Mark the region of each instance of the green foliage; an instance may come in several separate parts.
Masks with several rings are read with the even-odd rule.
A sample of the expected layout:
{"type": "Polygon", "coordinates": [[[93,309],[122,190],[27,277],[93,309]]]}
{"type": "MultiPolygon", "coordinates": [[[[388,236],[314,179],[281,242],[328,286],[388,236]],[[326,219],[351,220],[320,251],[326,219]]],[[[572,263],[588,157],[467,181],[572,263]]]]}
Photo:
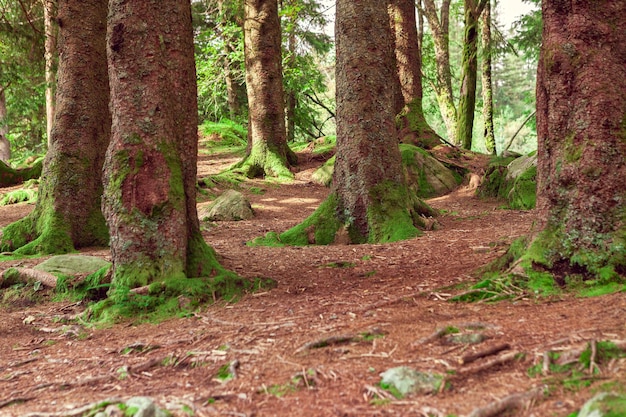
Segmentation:
{"type": "Polygon", "coordinates": [[[247,129],[242,125],[228,119],[222,119],[218,122],[213,122],[206,120],[200,125],[200,131],[203,138],[201,142],[202,146],[211,153],[232,152],[242,152],[245,148],[247,144],[247,129]]]}
{"type": "Polygon", "coordinates": [[[32,203],[36,202],[37,196],[37,190],[33,189],[23,189],[25,188],[11,191],[3,195],[0,199],[0,206],[4,206],[23,202],[32,203]]]}

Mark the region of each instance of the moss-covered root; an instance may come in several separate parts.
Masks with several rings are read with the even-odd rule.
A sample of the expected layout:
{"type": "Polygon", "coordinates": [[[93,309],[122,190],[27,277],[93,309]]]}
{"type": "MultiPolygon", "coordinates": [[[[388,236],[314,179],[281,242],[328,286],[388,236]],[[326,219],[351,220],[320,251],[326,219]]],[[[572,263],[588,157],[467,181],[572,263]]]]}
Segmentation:
{"type": "Polygon", "coordinates": [[[0,187],[6,187],[18,184],[31,179],[35,179],[40,177],[42,170],[43,162],[43,158],[39,158],[31,167],[18,169],[14,169],[2,161],[0,161],[0,187]]]}
{"type": "Polygon", "coordinates": [[[362,236],[351,226],[350,221],[340,221],[338,216],[339,208],[337,193],[331,193],[327,199],[322,203],[314,213],[298,225],[280,234],[271,232],[248,243],[252,246],[302,246],[311,244],[326,245],[335,243],[339,244],[360,243],[383,243],[412,238],[420,235],[422,230],[426,225],[423,217],[431,217],[437,215],[436,211],[404,188],[404,193],[385,183],[372,191],[372,203],[367,213],[369,228],[369,236],[362,236]]]}
{"type": "Polygon", "coordinates": [[[279,152],[270,148],[266,149],[260,149],[260,147],[253,147],[252,151],[243,160],[236,164],[231,169],[233,172],[242,174],[249,178],[257,178],[261,177],[270,178],[279,181],[291,181],[294,177],[293,173],[289,170],[289,165],[297,163],[297,156],[289,148],[285,157],[279,152]]]}
{"type": "Polygon", "coordinates": [[[49,211],[40,215],[35,211],[25,217],[7,226],[3,229],[0,241],[0,251],[5,252],[13,252],[17,255],[54,254],[73,252],[75,249],[69,233],[68,227],[60,218],[49,211]]]}

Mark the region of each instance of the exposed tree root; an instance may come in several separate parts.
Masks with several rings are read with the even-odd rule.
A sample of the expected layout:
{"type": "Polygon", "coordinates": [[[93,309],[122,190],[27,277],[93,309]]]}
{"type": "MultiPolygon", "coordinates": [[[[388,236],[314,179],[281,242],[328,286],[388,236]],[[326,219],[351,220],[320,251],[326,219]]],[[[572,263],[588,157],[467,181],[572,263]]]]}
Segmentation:
{"type": "Polygon", "coordinates": [[[0,275],[0,288],[4,287],[5,282],[9,285],[19,282],[27,283],[29,281],[38,281],[43,285],[50,288],[56,288],[57,278],[56,276],[50,273],[43,271],[30,268],[9,268],[0,275]]]}
{"type": "Polygon", "coordinates": [[[466,355],[461,358],[460,361],[461,364],[467,364],[475,361],[482,358],[496,354],[504,350],[510,349],[510,345],[507,343],[503,343],[505,344],[496,345],[482,351],[466,355]]]}
{"type": "Polygon", "coordinates": [[[548,388],[545,386],[538,386],[526,392],[513,394],[503,398],[503,399],[493,402],[484,407],[476,408],[470,413],[468,417],[490,417],[502,415],[505,411],[509,410],[525,408],[530,403],[542,397],[544,392],[548,388]]]}

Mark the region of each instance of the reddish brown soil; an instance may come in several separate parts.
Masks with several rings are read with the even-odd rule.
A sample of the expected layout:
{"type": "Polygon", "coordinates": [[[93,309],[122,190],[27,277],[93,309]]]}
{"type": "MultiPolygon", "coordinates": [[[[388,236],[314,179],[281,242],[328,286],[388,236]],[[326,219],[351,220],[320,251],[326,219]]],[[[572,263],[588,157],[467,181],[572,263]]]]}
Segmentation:
{"type": "MultiPolygon", "coordinates": [[[[497,303],[458,304],[446,300],[462,290],[450,286],[476,280],[472,271],[499,256],[513,239],[530,231],[534,213],[499,209],[499,202],[478,200],[464,190],[428,202],[444,212],[437,228],[416,239],[391,244],[285,248],[247,247],[244,242],[272,230],[282,231],[306,218],[327,195],[327,189],[308,182],[314,161],[308,161],[293,184],[279,186],[253,180],[242,187],[258,215],[251,221],[223,222],[209,227],[204,236],[220,255],[223,265],[245,277],[272,277],[278,284],[273,290],[247,295],[234,305],[221,302],[201,309],[192,317],[174,319],[158,324],[121,324],[100,330],[75,324],[61,332],[59,319],[80,309],[66,302],[0,308],[0,416],[66,415],[76,408],[112,397],[149,396],[178,416],[185,416],[182,405],[194,410],[195,416],[386,416],[465,415],[498,399],[547,384],[547,394],[516,415],[566,416],[607,382],[626,383],[626,361],[620,359],[602,367],[602,375],[588,388],[564,389],[557,376],[529,377],[526,370],[540,361],[547,350],[569,350],[599,339],[626,339],[626,297],[624,293],[588,299],[566,296],[540,300],[531,295],[497,303]],[[380,381],[379,372],[401,365],[448,375],[449,388],[433,395],[419,395],[392,402],[373,401],[368,391],[380,381]],[[446,345],[439,339],[418,343],[440,328],[478,322],[486,326],[487,341],[476,345],[446,345]],[[508,351],[526,354],[519,359],[478,372],[475,367],[490,358],[461,366],[460,357],[503,343],[511,345],[508,351]],[[301,350],[306,343],[336,336],[358,336],[366,332],[383,333],[383,337],[301,350]],[[237,360],[236,378],[225,383],[216,378],[220,368],[237,360]],[[263,194],[250,193],[251,186],[265,189],[263,194]],[[308,380],[292,383],[304,372],[308,380]],[[273,395],[280,387],[287,391],[283,396],[273,395]],[[153,350],[125,349],[135,346],[149,347],[153,350]]],[[[0,208],[0,227],[26,214],[32,207],[24,204],[0,208]]],[[[201,173],[216,172],[226,161],[202,157],[199,165],[201,173]]],[[[29,259],[18,262],[26,267],[40,261],[29,259]]],[[[107,251],[92,249],[92,253],[108,256],[107,251]]],[[[2,269],[17,262],[4,262],[2,269]]]]}

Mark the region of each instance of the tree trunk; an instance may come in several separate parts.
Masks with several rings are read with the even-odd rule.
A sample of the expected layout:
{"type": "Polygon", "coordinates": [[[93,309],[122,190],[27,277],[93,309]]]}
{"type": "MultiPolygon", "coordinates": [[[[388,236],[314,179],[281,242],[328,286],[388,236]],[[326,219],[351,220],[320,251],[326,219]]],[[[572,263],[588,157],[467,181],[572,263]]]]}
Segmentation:
{"type": "Polygon", "coordinates": [[[538,166],[538,207],[545,226],[533,241],[527,255],[535,265],[552,272],[559,283],[563,284],[565,276],[574,274],[586,279],[599,279],[601,283],[626,278],[626,114],[626,2],[607,0],[588,2],[566,2],[550,0],[543,2],[543,39],[538,71],[537,94],[538,166]]]}
{"type": "MultiPolygon", "coordinates": [[[[242,98],[245,94],[243,87],[236,75],[237,71],[236,64],[232,61],[231,56],[235,51],[233,46],[238,41],[232,38],[226,31],[222,31],[224,38],[225,49],[224,66],[224,72],[227,90],[227,100],[229,111],[229,115],[230,119],[235,121],[240,119],[243,114],[242,107],[243,107],[242,98]]],[[[218,0],[218,7],[220,15],[221,23],[225,27],[237,20],[232,11],[232,7],[225,3],[225,0],[218,0]]]]}
{"type": "Polygon", "coordinates": [[[10,143],[7,136],[9,131],[6,118],[7,118],[7,106],[5,92],[5,88],[0,88],[0,161],[7,163],[11,157],[11,152],[10,143]]]}
{"type": "Polygon", "coordinates": [[[493,94],[492,71],[492,57],[491,34],[491,4],[488,0],[482,15],[482,30],[481,34],[482,44],[482,73],[481,71],[482,82],[483,114],[485,147],[490,154],[495,155],[496,151],[493,116],[493,94]]]}
{"type": "Polygon", "coordinates": [[[58,27],[55,21],[57,18],[57,4],[59,0],[43,0],[44,18],[44,29],[45,39],[44,43],[45,51],[44,55],[45,59],[45,75],[46,87],[45,92],[46,114],[46,132],[49,146],[51,143],[52,130],[55,113],[55,99],[57,80],[56,81],[58,61],[57,41],[58,31],[58,27]]]}
{"type": "Polygon", "coordinates": [[[481,4],[477,5],[475,0],[465,0],[465,8],[464,12],[465,22],[465,28],[462,61],[461,86],[458,109],[457,120],[457,132],[456,137],[459,144],[465,149],[471,149],[476,97],[477,67],[478,20],[486,4],[485,0],[481,0],[481,4]]]}
{"type": "Polygon", "coordinates": [[[397,70],[400,86],[402,110],[396,114],[400,113],[400,140],[405,143],[410,143],[428,149],[441,144],[441,139],[428,124],[424,116],[422,104],[423,94],[421,70],[422,65],[420,40],[417,33],[415,5],[413,0],[391,0],[390,4],[389,13],[393,25],[392,29],[395,40],[395,54],[397,70]]]}
{"type": "Polygon", "coordinates": [[[211,250],[201,238],[196,210],[197,116],[196,77],[190,3],[185,1],[165,0],[158,2],[129,2],[125,0],[111,0],[107,36],[109,71],[111,81],[112,139],[106,155],[103,208],[111,235],[111,248],[113,267],[113,283],[116,288],[132,288],[167,279],[208,276],[220,269],[211,250]]]}
{"type": "Polygon", "coordinates": [[[298,161],[287,145],[286,136],[281,55],[281,31],[278,16],[277,0],[245,0],[244,13],[244,41],[246,72],[246,81],[249,109],[248,138],[248,149],[247,156],[235,166],[235,170],[249,177],[263,177],[263,176],[292,179],[293,175],[289,170],[290,164],[294,164],[298,161]]]}
{"type": "Polygon", "coordinates": [[[434,44],[437,73],[437,77],[435,85],[435,91],[442,118],[446,127],[449,142],[456,143],[460,143],[456,137],[457,131],[457,113],[452,88],[452,78],[450,64],[449,39],[449,13],[451,0],[443,0],[440,9],[440,18],[438,15],[434,0],[424,0],[423,12],[427,19],[432,32],[434,44]]]}
{"type": "MultiPolygon", "coordinates": [[[[286,99],[285,103],[286,109],[286,138],[288,142],[293,142],[295,139],[295,129],[296,123],[295,119],[297,100],[295,92],[291,89],[287,89],[286,94],[286,99]]],[[[296,45],[295,22],[290,23],[294,28],[291,33],[288,34],[288,39],[289,63],[288,65],[295,69],[296,63],[296,45]]],[[[295,19],[295,16],[290,17],[295,19]]]]}
{"type": "Polygon", "coordinates": [[[44,163],[37,204],[33,212],[25,218],[6,227],[2,239],[2,250],[16,250],[21,254],[68,252],[80,247],[107,244],[108,234],[100,208],[102,191],[101,172],[105,150],[109,141],[111,120],[108,108],[109,88],[106,69],[105,34],[107,10],[107,0],[86,0],[82,2],[60,0],[58,4],[59,38],[58,46],[60,54],[55,116],[50,145],[44,163]]]}

